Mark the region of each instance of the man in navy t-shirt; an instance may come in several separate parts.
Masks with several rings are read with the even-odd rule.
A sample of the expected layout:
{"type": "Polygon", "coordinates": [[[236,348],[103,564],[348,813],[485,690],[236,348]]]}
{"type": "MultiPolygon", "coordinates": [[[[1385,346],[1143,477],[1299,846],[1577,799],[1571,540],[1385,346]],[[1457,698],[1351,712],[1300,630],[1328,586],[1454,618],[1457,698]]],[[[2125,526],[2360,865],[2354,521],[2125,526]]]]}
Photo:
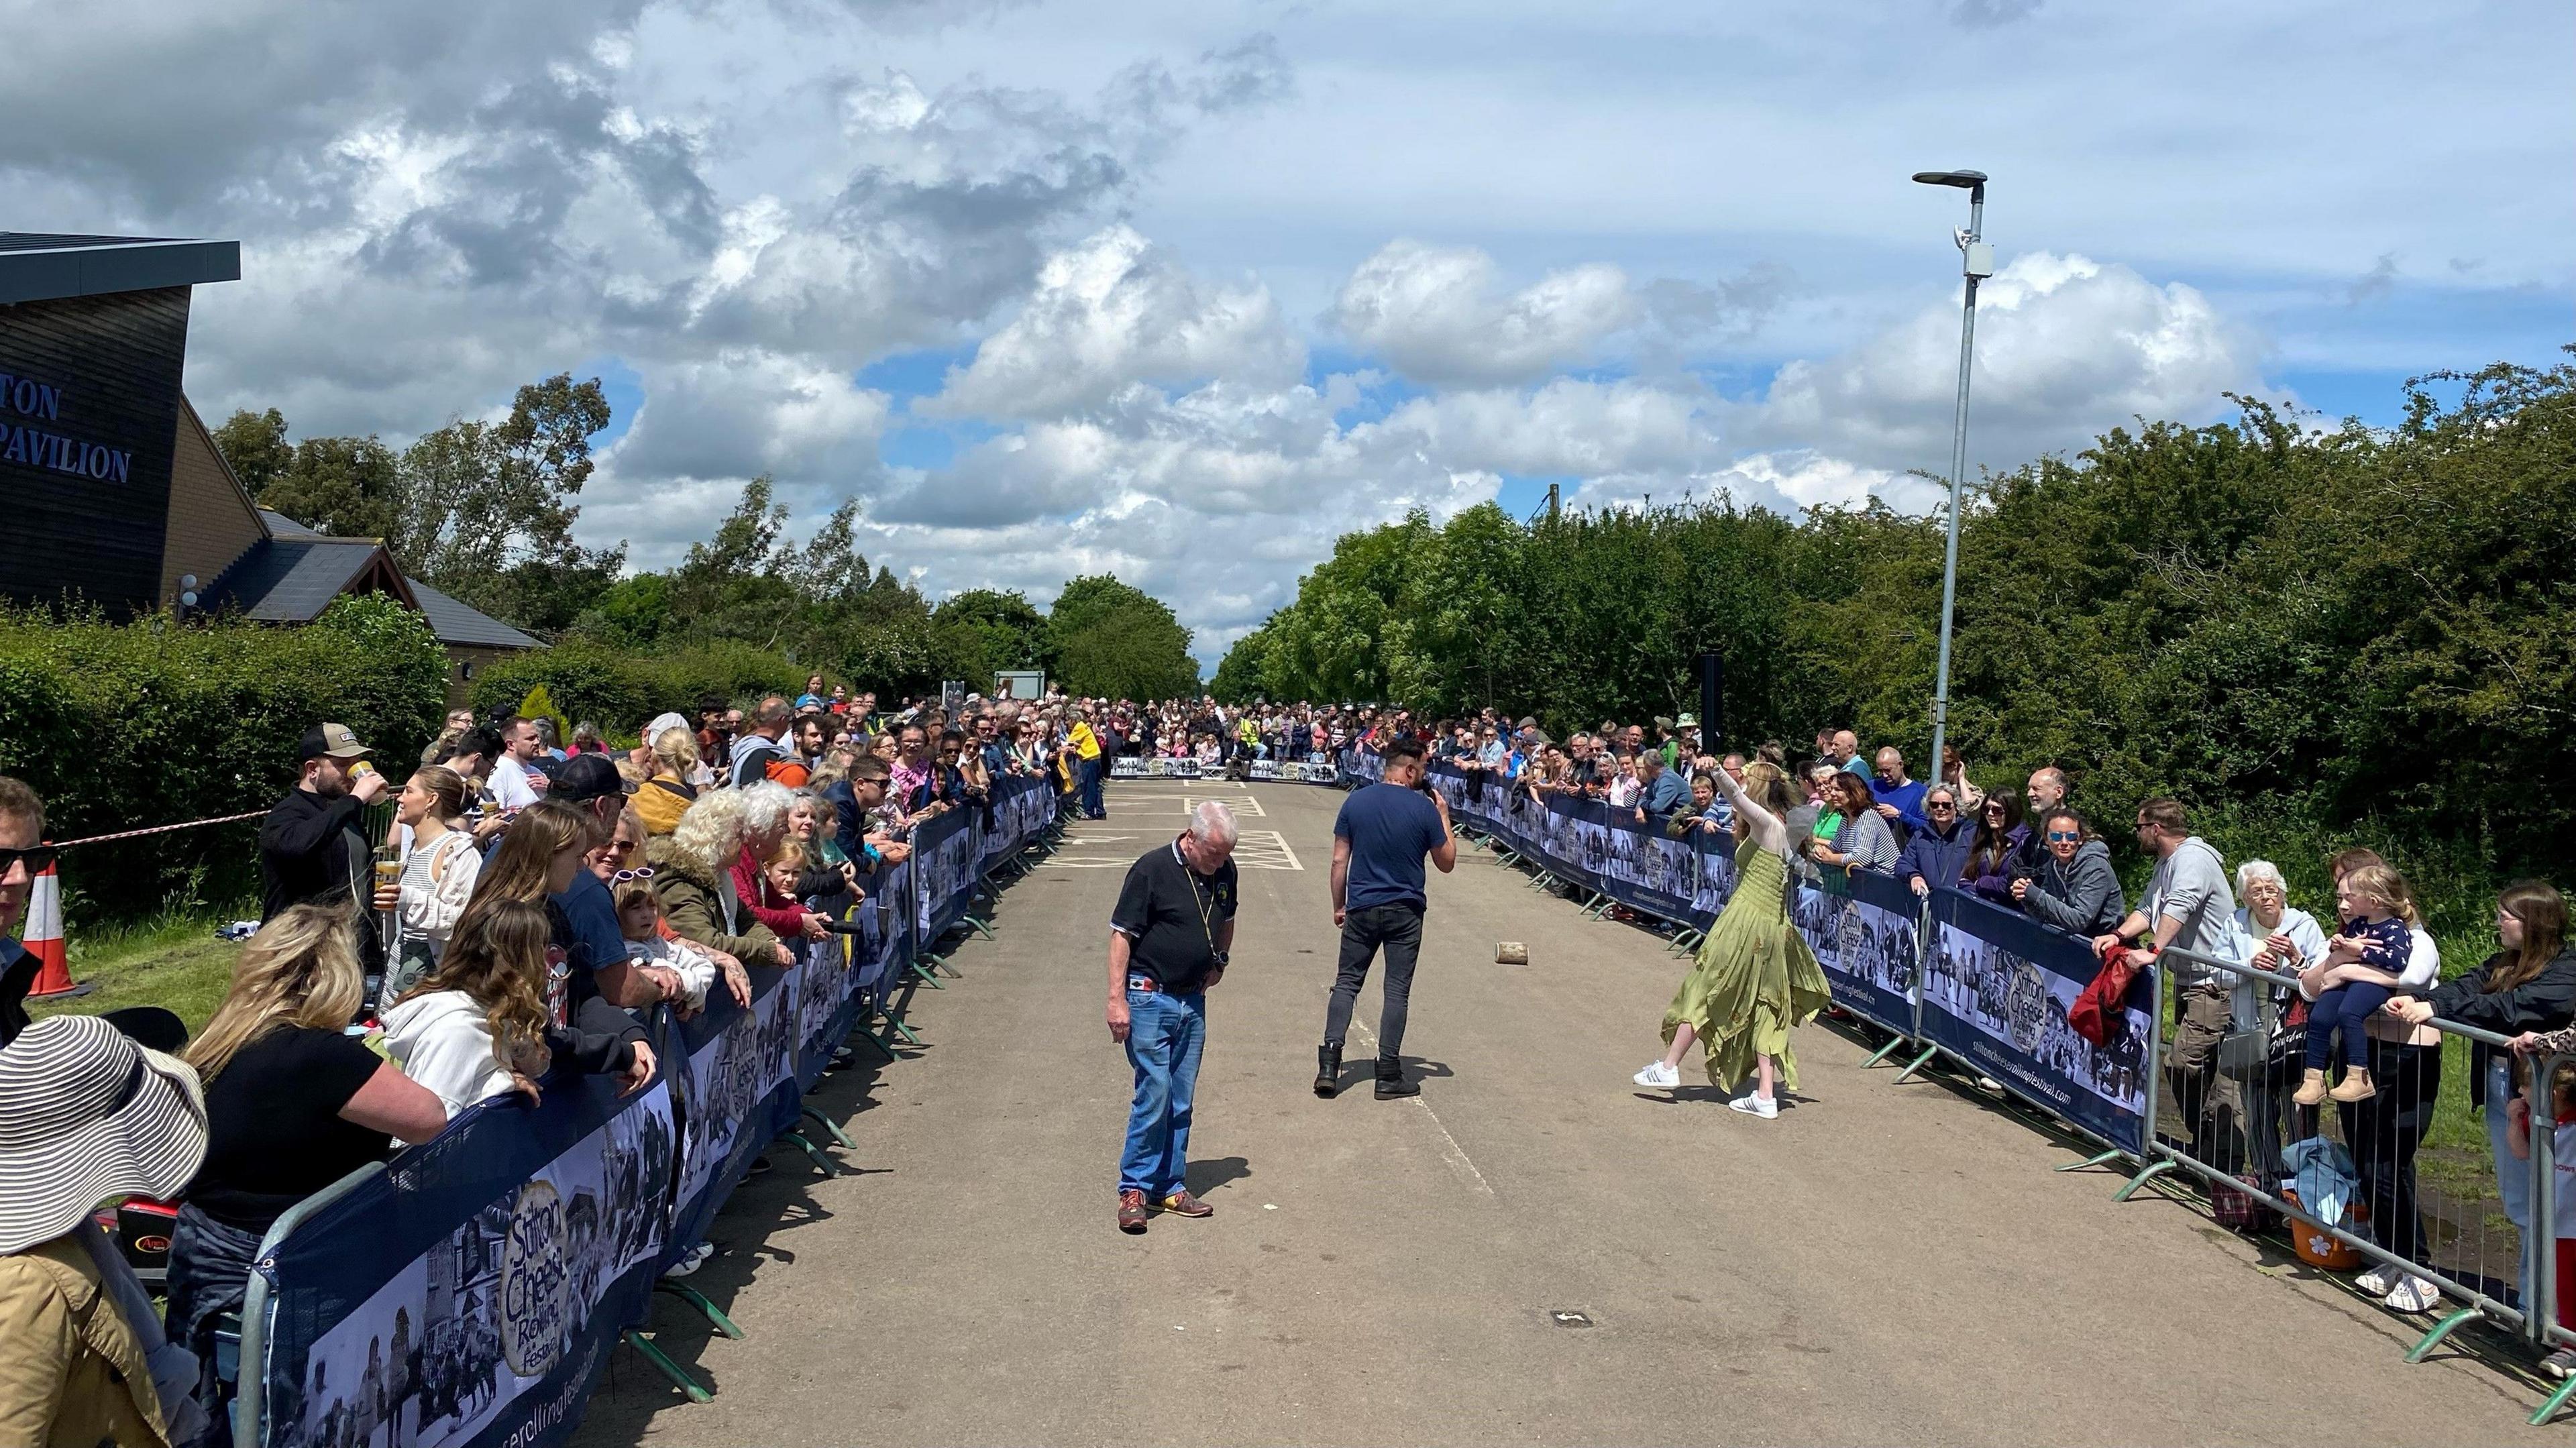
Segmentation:
{"type": "Polygon", "coordinates": [[[1332,990],[1314,1090],[1322,1098],[1337,1095],[1344,1040],[1356,999],[1380,946],[1386,955],[1374,1094],[1382,1100],[1419,1094],[1419,1086],[1405,1081],[1399,1056],[1426,905],[1424,859],[1446,873],[1454,869],[1456,846],[1444,798],[1418,788],[1425,767],[1420,741],[1401,735],[1385,746],[1382,780],[1349,794],[1336,819],[1331,885],[1335,924],[1343,930],[1337,978],[1332,990]]]}

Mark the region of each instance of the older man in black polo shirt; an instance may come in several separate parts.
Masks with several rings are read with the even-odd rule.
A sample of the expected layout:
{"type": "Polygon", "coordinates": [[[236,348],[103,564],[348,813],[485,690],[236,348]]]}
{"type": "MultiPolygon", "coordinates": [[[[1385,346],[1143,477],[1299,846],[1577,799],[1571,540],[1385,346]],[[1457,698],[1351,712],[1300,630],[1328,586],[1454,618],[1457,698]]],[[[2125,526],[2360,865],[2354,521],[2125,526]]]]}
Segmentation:
{"type": "Polygon", "coordinates": [[[1134,1093],[1119,1175],[1118,1228],[1141,1234],[1154,1207],[1181,1217],[1207,1217],[1213,1210],[1187,1192],[1185,1176],[1195,1088],[1205,1033],[1204,991],[1222,979],[1233,939],[1238,875],[1230,857],[1238,833],[1234,817],[1224,804],[1207,800],[1196,807],[1188,831],[1148,852],[1131,867],[1112,915],[1108,956],[1106,1019],[1112,1038],[1124,1044],[1134,1075],[1134,1093]]]}

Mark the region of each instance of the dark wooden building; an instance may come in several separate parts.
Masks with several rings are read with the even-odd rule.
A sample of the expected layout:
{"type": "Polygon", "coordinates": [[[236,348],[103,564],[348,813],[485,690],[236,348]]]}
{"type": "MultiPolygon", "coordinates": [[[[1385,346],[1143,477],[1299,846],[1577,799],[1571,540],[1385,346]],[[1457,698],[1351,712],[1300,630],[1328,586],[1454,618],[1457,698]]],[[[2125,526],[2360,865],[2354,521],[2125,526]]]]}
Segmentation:
{"type": "Polygon", "coordinates": [[[344,593],[383,593],[422,613],[449,652],[451,694],[459,697],[480,664],[539,641],[406,577],[380,540],[328,537],[254,505],[183,393],[183,368],[192,287],[240,278],[238,242],[0,232],[0,527],[0,600],[46,607],[76,600],[128,619],[173,605],[193,577],[200,607],[269,622],[307,622],[344,593]]]}

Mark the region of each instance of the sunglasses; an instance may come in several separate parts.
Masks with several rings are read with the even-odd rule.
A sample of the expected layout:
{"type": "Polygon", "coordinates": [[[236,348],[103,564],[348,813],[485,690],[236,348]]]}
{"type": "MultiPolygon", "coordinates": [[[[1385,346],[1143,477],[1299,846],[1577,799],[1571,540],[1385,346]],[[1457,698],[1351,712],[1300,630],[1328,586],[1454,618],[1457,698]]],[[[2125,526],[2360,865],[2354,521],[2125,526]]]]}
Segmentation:
{"type": "Polygon", "coordinates": [[[2050,842],[2079,842],[2082,837],[2080,832],[2064,831],[2050,831],[2045,838],[2050,842]]]}
{"type": "Polygon", "coordinates": [[[59,847],[52,845],[40,845],[25,849],[0,849],[0,876],[5,876],[12,868],[23,864],[31,877],[55,866],[60,852],[59,847]]]}
{"type": "Polygon", "coordinates": [[[1955,805],[1942,802],[1934,802],[1926,806],[1927,812],[1955,813],[1955,805]]]}
{"type": "Polygon", "coordinates": [[[648,866],[634,869],[621,870],[614,872],[613,879],[614,883],[621,884],[639,881],[648,881],[655,877],[655,870],[648,866]]]}

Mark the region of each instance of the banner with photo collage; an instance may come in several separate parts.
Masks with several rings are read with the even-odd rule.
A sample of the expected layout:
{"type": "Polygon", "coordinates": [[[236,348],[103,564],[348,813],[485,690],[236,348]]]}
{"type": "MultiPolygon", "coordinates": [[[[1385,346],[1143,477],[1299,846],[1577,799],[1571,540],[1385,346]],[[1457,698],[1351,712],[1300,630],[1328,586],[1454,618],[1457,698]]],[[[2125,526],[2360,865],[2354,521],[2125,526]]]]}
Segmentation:
{"type": "Polygon", "coordinates": [[[1955,889],[1932,892],[1933,947],[1922,972],[1921,1036],[1989,1075],[2005,1088],[2115,1147],[2142,1156],[2152,1135],[2146,1118],[2155,994],[2152,971],[2141,971],[2124,1006],[2124,1029],[2100,1047],[2074,1032],[2067,1011],[2102,968],[2088,941],[2036,923],[2018,912],[1955,889]]]}
{"type": "MultiPolygon", "coordinates": [[[[435,1141],[407,1149],[301,1223],[258,1265],[271,1305],[266,1324],[245,1332],[242,1372],[260,1381],[264,1409],[253,1442],[280,1448],[384,1442],[408,1448],[547,1448],[570,1437],[623,1329],[644,1322],[656,1277],[696,1243],[756,1156],[798,1119],[803,1096],[865,1010],[880,1007],[926,938],[920,923],[961,911],[975,884],[979,830],[964,813],[926,827],[931,860],[956,871],[935,903],[916,886],[920,854],[871,878],[866,899],[820,902],[861,929],[816,943],[791,967],[751,967],[752,1005],[743,1008],[720,986],[693,1020],[657,1011],[649,1029],[661,1072],[646,1090],[621,1097],[612,1078],[558,1073],[544,1081],[539,1103],[511,1094],[468,1108],[435,1141]]],[[[1025,844],[1052,824],[1052,802],[1042,781],[1017,781],[996,804],[996,822],[1025,844]]]]}
{"type": "MultiPolygon", "coordinates": [[[[1194,759],[1133,756],[1117,756],[1111,761],[1111,779],[1165,779],[1188,780],[1231,778],[1233,766],[1221,763],[1207,764],[1194,759]]],[[[1342,771],[1329,753],[1314,753],[1301,760],[1254,759],[1243,764],[1244,776],[1253,782],[1283,782],[1334,785],[1342,783],[1342,771]]]]}

